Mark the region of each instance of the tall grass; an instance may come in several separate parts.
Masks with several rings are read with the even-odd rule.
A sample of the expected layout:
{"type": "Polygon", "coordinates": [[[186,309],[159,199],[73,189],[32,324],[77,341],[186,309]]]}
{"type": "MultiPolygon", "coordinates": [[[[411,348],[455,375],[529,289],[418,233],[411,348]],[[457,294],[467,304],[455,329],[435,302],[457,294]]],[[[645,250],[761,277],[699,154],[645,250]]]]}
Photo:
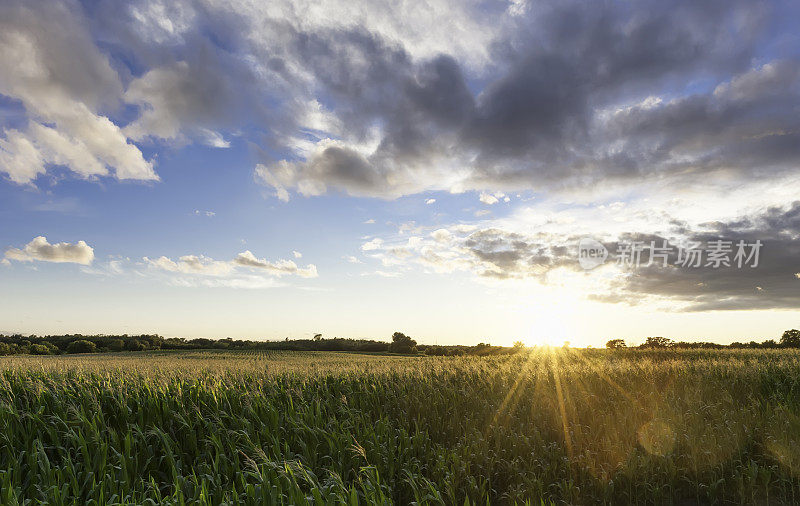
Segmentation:
{"type": "Polygon", "coordinates": [[[509,357],[400,357],[308,352],[174,352],[44,357],[8,357],[0,359],[0,499],[1,503],[98,504],[529,504],[566,503],[576,504],[799,503],[800,491],[800,354],[790,351],[734,351],[540,350],[509,357]]]}

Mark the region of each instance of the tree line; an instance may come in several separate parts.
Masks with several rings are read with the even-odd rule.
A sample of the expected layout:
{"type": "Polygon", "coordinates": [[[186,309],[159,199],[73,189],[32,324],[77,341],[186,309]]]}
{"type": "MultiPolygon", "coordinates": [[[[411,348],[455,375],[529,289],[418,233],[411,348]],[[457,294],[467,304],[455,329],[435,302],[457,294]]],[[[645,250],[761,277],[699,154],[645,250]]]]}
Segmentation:
{"type": "MultiPolygon", "coordinates": [[[[734,342],[728,345],[724,345],[711,342],[693,342],[677,341],[664,337],[647,337],[644,342],[636,347],[642,349],[676,348],[679,349],[720,349],[724,348],[743,349],[765,349],[788,348],[800,348],[800,330],[794,329],[784,331],[779,340],[769,339],[762,342],[752,341],[746,343],[740,342],[734,342]]],[[[616,349],[628,347],[623,339],[611,339],[606,344],[606,348],[616,349]]]]}
{"type": "Polygon", "coordinates": [[[287,339],[280,341],[255,341],[249,340],[196,338],[192,339],[178,338],[167,338],[157,335],[88,335],[78,334],[38,336],[34,335],[0,335],[0,355],[18,355],[25,354],[42,355],[159,350],[276,350],[299,351],[337,351],[437,355],[442,356],[455,355],[495,355],[516,353],[520,348],[519,344],[514,347],[494,346],[483,342],[473,346],[452,345],[446,346],[416,344],[415,340],[400,332],[394,332],[391,342],[373,340],[342,338],[324,338],[320,333],[309,339],[287,339]]]}
{"type": "MultiPolygon", "coordinates": [[[[394,332],[390,342],[373,340],[342,338],[324,338],[320,333],[309,339],[287,339],[280,341],[262,341],[200,338],[188,339],[176,337],[168,338],[153,334],[131,335],[88,335],[76,334],[39,336],[35,335],[0,335],[0,355],[15,355],[26,354],[41,355],[158,350],[275,350],[298,351],[333,351],[414,354],[437,356],[475,356],[508,355],[520,352],[527,347],[519,340],[511,347],[481,343],[472,346],[462,345],[430,345],[420,344],[402,332],[394,332]]],[[[758,349],[783,348],[800,348],[800,330],[792,329],[784,332],[778,341],[771,339],[761,342],[752,341],[748,343],[735,342],[727,345],[709,342],[690,342],[676,341],[663,337],[648,337],[642,344],[635,347],[641,349],[659,349],[664,348],[687,349],[751,348],[758,349]]],[[[615,349],[628,347],[623,339],[610,339],[605,347],[615,349]]]]}

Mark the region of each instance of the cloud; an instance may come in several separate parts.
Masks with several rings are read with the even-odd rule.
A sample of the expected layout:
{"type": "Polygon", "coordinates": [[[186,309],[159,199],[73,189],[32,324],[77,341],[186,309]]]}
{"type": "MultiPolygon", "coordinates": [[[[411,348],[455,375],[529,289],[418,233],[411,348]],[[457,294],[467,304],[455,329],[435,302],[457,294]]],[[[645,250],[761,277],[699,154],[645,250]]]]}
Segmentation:
{"type": "Polygon", "coordinates": [[[792,171],[798,162],[796,116],[790,113],[800,101],[792,69],[798,62],[776,60],[751,68],[759,39],[767,35],[770,16],[776,15],[762,6],[746,2],[681,3],[670,7],[658,2],[640,2],[633,6],[580,1],[539,3],[535,8],[509,11],[495,37],[491,64],[497,71],[476,94],[468,85],[470,67],[454,54],[419,59],[379,35],[344,31],[315,33],[314,42],[298,49],[317,89],[327,92],[329,111],[340,119],[339,131],[319,134],[292,157],[261,164],[256,168],[257,180],[274,188],[285,199],[292,190],[307,197],[337,190],[353,195],[389,198],[429,190],[485,190],[482,201],[488,204],[507,199],[492,192],[532,188],[566,189],[659,175],[682,177],[689,172],[698,174],[727,171],[745,179],[755,177],[752,171],[792,171]],[[714,84],[691,91],[675,85],[699,80],[714,84]]]}
{"type": "Polygon", "coordinates": [[[90,265],[94,259],[94,250],[86,242],[81,240],[74,244],[63,242],[54,244],[50,244],[44,236],[38,236],[31,241],[21,249],[13,248],[6,249],[5,258],[12,260],[24,262],[30,262],[35,260],[47,262],[62,263],[76,263],[84,265],[90,265]]]}
{"type": "Polygon", "coordinates": [[[215,276],[225,276],[233,272],[234,266],[229,262],[212,260],[214,259],[200,255],[186,255],[179,257],[176,262],[165,256],[162,256],[156,259],[151,259],[145,256],[143,259],[146,264],[152,267],[166,271],[187,274],[195,274],[215,276]]]}
{"type": "Polygon", "coordinates": [[[152,163],[135,143],[150,145],[157,154],[161,147],[195,143],[224,149],[240,138],[259,157],[252,176],[282,200],[331,192],[388,199],[431,190],[483,192],[485,204],[507,201],[502,192],[529,189],[569,191],[659,177],[680,179],[720,173],[746,182],[776,174],[794,174],[799,163],[797,60],[794,50],[764,51],[776,45],[797,49],[793,33],[773,21],[797,15],[792,6],[721,0],[670,3],[646,0],[632,5],[576,0],[521,3],[500,7],[481,3],[413,0],[409,2],[331,1],[308,6],[284,0],[267,6],[239,0],[222,4],[181,1],[137,0],[123,7],[101,0],[88,9],[71,2],[25,3],[14,0],[0,10],[0,64],[15,71],[0,75],[0,92],[24,110],[24,122],[1,125],[0,170],[16,183],[30,183],[56,165],[66,167],[79,177],[158,180],[152,163]]]}
{"type": "Polygon", "coordinates": [[[356,257],[351,255],[350,255],[342,257],[350,263],[357,264],[359,264],[364,263],[356,257]]]}
{"type": "Polygon", "coordinates": [[[397,272],[392,271],[374,270],[376,271],[366,272],[362,273],[362,276],[372,276],[372,275],[381,277],[386,278],[396,278],[401,276],[401,274],[397,272]]]}
{"type": "Polygon", "coordinates": [[[183,142],[193,139],[210,147],[225,148],[231,146],[217,129],[238,129],[240,120],[254,113],[261,114],[259,98],[251,95],[248,85],[253,80],[252,71],[242,62],[235,58],[230,58],[210,44],[202,43],[187,57],[191,60],[182,60],[152,69],[130,83],[123,97],[126,102],[137,105],[141,112],[140,116],[123,129],[132,140],[140,141],[149,138],[183,142]]]}
{"type": "Polygon", "coordinates": [[[281,286],[274,278],[290,275],[306,278],[315,278],[319,276],[315,264],[310,264],[305,267],[298,267],[292,260],[278,260],[273,262],[257,258],[249,249],[239,254],[231,261],[217,260],[201,255],[184,255],[175,260],[165,256],[152,259],[147,257],[143,258],[144,265],[152,271],[160,271],[179,275],[175,277],[170,277],[167,281],[177,286],[229,287],[234,288],[265,288],[281,286]]]}
{"type": "Polygon", "coordinates": [[[307,278],[313,278],[318,276],[317,270],[315,264],[310,264],[305,268],[299,268],[292,260],[279,260],[275,262],[270,262],[264,259],[259,259],[251,252],[248,250],[234,257],[233,263],[237,265],[242,266],[259,269],[263,269],[270,273],[278,275],[289,274],[293,274],[307,278]]]}
{"type": "Polygon", "coordinates": [[[485,192],[480,193],[479,201],[487,205],[492,205],[497,203],[500,201],[493,195],[489,194],[485,192]]]}
{"type": "Polygon", "coordinates": [[[497,191],[493,193],[481,192],[479,199],[481,203],[488,205],[492,205],[496,204],[500,202],[510,202],[510,198],[505,193],[497,191]]]}
{"type": "Polygon", "coordinates": [[[109,261],[96,266],[82,268],[85,273],[102,276],[116,276],[129,275],[158,279],[173,286],[186,287],[224,287],[242,289],[259,289],[286,286],[279,278],[292,275],[304,278],[318,278],[316,265],[310,264],[305,267],[298,267],[292,260],[279,260],[272,262],[257,258],[251,251],[245,251],[228,261],[214,259],[204,255],[185,255],[175,259],[165,256],[152,258],[143,257],[141,262],[133,262],[127,257],[114,257],[109,261]]]}
{"type": "Polygon", "coordinates": [[[297,251],[293,251],[293,254],[296,259],[299,259],[303,257],[302,253],[297,251]]]}
{"type": "MultiPolygon", "coordinates": [[[[648,212],[645,220],[606,221],[604,214],[593,218],[594,209],[583,214],[572,209],[552,214],[540,206],[529,211],[540,221],[493,220],[476,224],[456,224],[429,230],[426,234],[406,239],[399,233],[374,242],[367,253],[387,266],[419,269],[436,274],[466,273],[476,279],[500,283],[516,280],[529,280],[547,287],[566,287],[578,296],[601,302],[630,305],[655,304],[663,310],[696,312],[701,311],[796,308],[800,303],[800,201],[788,206],[774,206],[726,220],[689,222],[648,212]],[[649,253],[645,252],[638,268],[628,268],[617,263],[620,248],[635,241],[647,246],[651,244],[671,246],[665,266],[660,260],[648,265],[649,253]],[[600,239],[610,253],[610,258],[595,270],[585,271],[579,266],[577,245],[583,236],[600,239]],[[693,243],[703,249],[703,260],[698,267],[680,266],[678,247],[693,243]],[[730,265],[717,267],[708,262],[710,249],[717,240],[730,241],[730,265]],[[756,240],[761,242],[757,267],[751,267],[754,257],[739,268],[735,257],[741,240],[745,246],[745,254],[756,240]]],[[[619,206],[607,206],[603,213],[632,213],[632,209],[619,206]]]]}
{"type": "Polygon", "coordinates": [[[0,8],[0,67],[14,70],[0,75],[0,94],[19,101],[27,113],[26,128],[4,128],[0,143],[0,170],[16,183],[29,183],[53,165],[64,166],[83,178],[112,175],[118,179],[157,180],[152,163],[144,159],[140,150],[129,142],[118,126],[98,111],[117,103],[122,92],[122,84],[106,58],[95,46],[84,22],[74,8],[55,2],[32,6],[11,1],[0,8]]]}
{"type": "Polygon", "coordinates": [[[362,251],[371,251],[376,250],[380,248],[383,242],[383,240],[379,238],[375,238],[365,243],[361,246],[362,251]]]}
{"type": "MultiPolygon", "coordinates": [[[[731,268],[723,266],[716,268],[705,261],[697,268],[681,268],[652,266],[638,270],[625,284],[619,292],[629,301],[643,294],[675,299],[684,303],[684,309],[690,311],[793,308],[800,304],[800,292],[796,275],[800,262],[800,201],[787,206],[771,207],[758,214],[725,222],[711,222],[689,230],[676,227],[684,244],[691,242],[699,244],[707,251],[719,239],[731,241],[731,268]],[[757,240],[761,242],[757,268],[750,267],[751,263],[739,268],[733,260],[741,240],[746,245],[753,244],[757,240]]],[[[670,264],[674,265],[678,252],[670,254],[670,264]]],[[[645,240],[656,240],[659,244],[665,237],[643,238],[645,240]]]]}
{"type": "Polygon", "coordinates": [[[747,70],[720,84],[711,93],[691,95],[658,102],[645,101],[611,113],[601,122],[607,146],[613,146],[613,151],[596,152],[598,159],[610,176],[621,177],[642,173],[681,174],[683,178],[698,177],[705,173],[728,173],[745,181],[769,174],[773,176],[795,171],[800,153],[800,121],[786,109],[800,102],[800,61],[778,60],[747,70]]]}

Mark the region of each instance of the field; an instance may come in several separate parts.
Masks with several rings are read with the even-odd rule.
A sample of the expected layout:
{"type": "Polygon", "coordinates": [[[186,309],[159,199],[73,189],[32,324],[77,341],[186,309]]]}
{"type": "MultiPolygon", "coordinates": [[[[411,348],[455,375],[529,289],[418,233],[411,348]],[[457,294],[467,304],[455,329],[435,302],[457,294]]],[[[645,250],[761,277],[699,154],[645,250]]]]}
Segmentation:
{"type": "Polygon", "coordinates": [[[412,357],[306,352],[155,352],[33,357],[12,356],[0,358],[0,502],[66,504],[546,504],[797,504],[800,494],[800,353],[789,350],[650,351],[538,349],[507,357],[412,357]]]}

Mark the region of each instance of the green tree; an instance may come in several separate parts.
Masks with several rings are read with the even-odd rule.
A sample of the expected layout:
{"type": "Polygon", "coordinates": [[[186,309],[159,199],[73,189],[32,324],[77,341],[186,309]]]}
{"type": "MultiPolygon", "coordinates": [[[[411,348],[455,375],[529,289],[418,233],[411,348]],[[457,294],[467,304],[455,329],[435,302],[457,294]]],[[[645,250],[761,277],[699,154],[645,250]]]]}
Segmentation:
{"type": "Polygon", "coordinates": [[[97,351],[97,347],[93,342],[86,340],[77,340],[70,343],[67,347],[67,352],[71,354],[84,353],[92,353],[97,351]]]}
{"type": "Polygon", "coordinates": [[[392,342],[389,346],[389,351],[395,353],[410,354],[414,354],[417,352],[416,345],[417,345],[416,341],[400,332],[395,332],[392,336],[392,342]]]}
{"type": "Polygon", "coordinates": [[[125,347],[124,345],[125,350],[130,351],[141,351],[146,349],[147,347],[145,343],[137,339],[129,339],[125,341],[125,347]]]}
{"type": "Polygon", "coordinates": [[[624,340],[622,339],[612,339],[606,342],[606,348],[613,349],[621,348],[625,348],[626,344],[624,340]]]}
{"type": "Polygon", "coordinates": [[[116,352],[121,351],[124,349],[125,343],[122,339],[112,339],[108,344],[108,350],[116,352]]]}
{"type": "Polygon", "coordinates": [[[51,353],[50,349],[46,345],[40,344],[32,344],[30,347],[30,353],[34,355],[50,355],[51,353]]]}
{"type": "Polygon", "coordinates": [[[669,348],[675,345],[674,341],[668,338],[662,337],[648,337],[645,342],[640,346],[643,348],[669,348]]]}
{"type": "Polygon", "coordinates": [[[780,342],[781,346],[785,347],[796,348],[800,348],[800,331],[796,329],[792,329],[784,332],[781,337],[780,342]]]}

